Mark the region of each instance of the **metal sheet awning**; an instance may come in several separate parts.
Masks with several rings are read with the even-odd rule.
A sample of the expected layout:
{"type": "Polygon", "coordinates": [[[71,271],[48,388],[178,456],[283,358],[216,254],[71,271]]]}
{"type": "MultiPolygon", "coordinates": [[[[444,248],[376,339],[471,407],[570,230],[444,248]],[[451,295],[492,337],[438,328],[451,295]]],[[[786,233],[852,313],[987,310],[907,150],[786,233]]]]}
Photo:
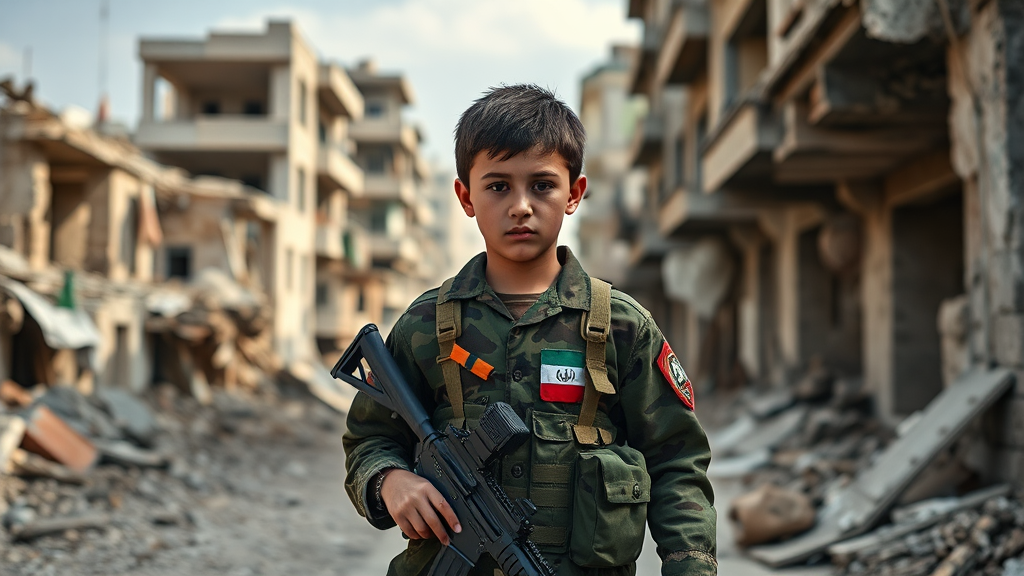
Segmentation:
{"type": "Polygon", "coordinates": [[[46,344],[53,349],[76,349],[96,347],[100,344],[100,335],[93,321],[84,310],[61,308],[54,305],[46,299],[23,284],[11,278],[0,276],[0,285],[19,300],[28,314],[39,324],[46,344]]]}

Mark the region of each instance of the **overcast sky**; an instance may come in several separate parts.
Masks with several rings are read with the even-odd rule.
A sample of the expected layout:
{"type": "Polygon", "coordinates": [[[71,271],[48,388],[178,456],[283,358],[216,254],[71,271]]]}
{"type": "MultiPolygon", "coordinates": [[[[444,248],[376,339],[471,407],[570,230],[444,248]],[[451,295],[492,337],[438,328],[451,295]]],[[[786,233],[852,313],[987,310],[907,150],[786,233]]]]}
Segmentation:
{"type": "MultiPolygon", "coordinates": [[[[349,0],[278,2],[259,0],[178,0],[174,2],[110,0],[108,59],[111,115],[133,127],[138,123],[141,66],[137,56],[138,37],[203,37],[210,29],[262,31],[267,18],[290,18],[296,22],[321,59],[351,65],[371,55],[381,71],[406,73],[417,99],[406,115],[425,129],[427,158],[441,169],[454,171],[452,131],[459,114],[488,87],[504,83],[530,82],[551,88],[577,110],[580,78],[608,55],[611,43],[638,41],[640,24],[625,19],[627,0],[349,0]]],[[[21,80],[26,66],[25,52],[30,51],[30,74],[36,81],[36,96],[56,109],[73,104],[95,111],[99,96],[100,0],[0,0],[0,78],[14,73],[21,80]]]]}

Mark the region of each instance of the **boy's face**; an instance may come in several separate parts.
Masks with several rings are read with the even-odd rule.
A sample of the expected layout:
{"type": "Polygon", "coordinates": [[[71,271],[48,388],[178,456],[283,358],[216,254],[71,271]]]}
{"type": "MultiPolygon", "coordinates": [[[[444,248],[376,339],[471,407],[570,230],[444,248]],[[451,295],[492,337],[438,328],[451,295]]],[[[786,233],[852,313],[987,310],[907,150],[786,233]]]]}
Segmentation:
{"type": "Polygon", "coordinates": [[[484,238],[489,261],[501,258],[509,263],[528,264],[553,255],[564,215],[575,213],[586,188],[586,177],[580,176],[575,183],[569,181],[568,167],[562,156],[556,152],[544,154],[534,149],[505,160],[490,158],[487,151],[478,152],[471,166],[468,183],[455,180],[455,191],[466,214],[477,219],[478,226],[484,238]]]}

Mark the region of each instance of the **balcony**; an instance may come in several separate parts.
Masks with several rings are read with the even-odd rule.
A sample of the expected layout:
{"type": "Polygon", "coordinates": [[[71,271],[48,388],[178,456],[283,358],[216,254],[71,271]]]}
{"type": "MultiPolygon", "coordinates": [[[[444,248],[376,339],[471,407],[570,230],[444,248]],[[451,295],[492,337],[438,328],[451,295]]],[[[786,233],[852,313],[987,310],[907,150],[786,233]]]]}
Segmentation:
{"type": "Polygon", "coordinates": [[[764,186],[772,184],[772,151],[780,141],[780,131],[777,120],[773,114],[756,103],[744,103],[734,108],[725,117],[717,129],[707,137],[702,157],[703,181],[703,192],[710,193],[728,186],[764,186]]]}
{"type": "Polygon", "coordinates": [[[416,262],[420,256],[418,244],[412,239],[405,236],[397,238],[380,233],[370,233],[369,238],[370,254],[374,261],[400,262],[404,264],[411,264],[416,262]]]}
{"type": "Polygon", "coordinates": [[[337,260],[342,259],[345,255],[344,243],[343,239],[344,235],[342,228],[338,223],[317,223],[316,234],[316,255],[319,257],[337,260]]]}
{"type": "Polygon", "coordinates": [[[633,166],[648,166],[660,157],[662,150],[665,129],[663,120],[658,113],[649,113],[643,120],[634,134],[630,150],[633,166]]]}
{"type": "Polygon", "coordinates": [[[348,228],[343,237],[343,243],[344,255],[348,272],[363,272],[369,269],[371,260],[369,236],[367,232],[360,226],[354,222],[348,221],[348,228]]]}
{"type": "Polygon", "coordinates": [[[319,68],[318,87],[322,103],[334,114],[342,115],[357,121],[363,119],[364,109],[364,101],[362,95],[345,72],[337,66],[330,64],[321,64],[319,68]]]}
{"type": "Polygon", "coordinates": [[[660,206],[656,217],[659,233],[665,237],[671,236],[685,225],[687,230],[695,230],[714,229],[733,224],[756,221],[760,210],[772,206],[764,200],[725,191],[712,195],[708,195],[686,188],[678,188],[660,206]]]}
{"type": "Polygon", "coordinates": [[[179,151],[230,151],[285,152],[288,146],[288,126],[286,121],[262,117],[217,115],[219,116],[199,116],[194,119],[159,122],[141,122],[135,137],[135,144],[144,150],[179,151]]]}
{"type": "Polygon", "coordinates": [[[321,146],[318,153],[318,161],[317,168],[320,175],[329,178],[338,186],[354,196],[360,196],[364,190],[365,179],[362,169],[346,154],[335,147],[329,146],[321,146]]]}
{"type": "Polygon", "coordinates": [[[709,32],[709,21],[707,7],[702,4],[678,4],[674,9],[661,40],[654,65],[655,85],[659,87],[665,84],[683,84],[692,83],[701,71],[706,69],[707,43],[709,32]]]}
{"type": "Polygon", "coordinates": [[[366,175],[365,180],[363,197],[370,200],[391,201],[398,201],[410,206],[414,205],[416,193],[412,180],[408,178],[400,178],[388,175],[366,175]]]}

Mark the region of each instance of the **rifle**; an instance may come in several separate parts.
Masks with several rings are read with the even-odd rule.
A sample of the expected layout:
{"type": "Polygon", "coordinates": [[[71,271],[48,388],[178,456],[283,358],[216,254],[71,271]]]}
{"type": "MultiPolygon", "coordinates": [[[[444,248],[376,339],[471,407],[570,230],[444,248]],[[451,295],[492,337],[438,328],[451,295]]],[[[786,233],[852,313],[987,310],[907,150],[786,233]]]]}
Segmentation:
{"type": "Polygon", "coordinates": [[[555,572],[529,537],[534,529],[529,519],[537,509],[530,500],[521,498],[513,502],[499,485],[489,469],[490,465],[525,442],[530,433],[518,415],[505,402],[495,402],[485,410],[475,430],[465,431],[450,425],[445,432],[435,430],[426,411],[401,374],[373,323],[363,327],[331,371],[331,375],[353,386],[383,406],[398,414],[418,437],[415,473],[431,482],[450,504],[464,529],[457,535],[448,529],[451,543],[438,554],[429,571],[430,576],[465,576],[485,551],[492,556],[507,576],[554,576],[555,572]]]}

